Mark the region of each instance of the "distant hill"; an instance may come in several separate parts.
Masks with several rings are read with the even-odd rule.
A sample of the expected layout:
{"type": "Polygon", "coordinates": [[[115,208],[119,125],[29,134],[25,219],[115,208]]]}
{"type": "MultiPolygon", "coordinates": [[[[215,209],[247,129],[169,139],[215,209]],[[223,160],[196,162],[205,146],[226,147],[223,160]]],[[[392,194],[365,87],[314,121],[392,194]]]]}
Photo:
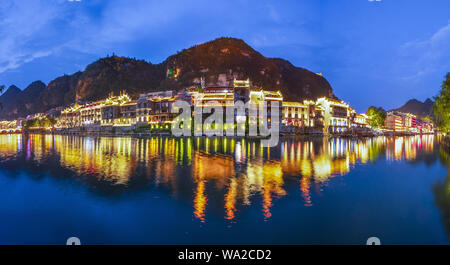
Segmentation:
{"type": "Polygon", "coordinates": [[[334,97],[332,89],[327,80],[321,76],[305,69],[293,66],[290,62],[277,58],[266,58],[243,41],[243,40],[231,38],[220,38],[213,41],[192,47],[168,58],[163,64],[164,72],[167,69],[180,70],[179,76],[174,79],[164,79],[163,86],[171,87],[172,85],[181,86],[181,87],[200,83],[200,76],[205,77],[206,85],[225,85],[234,78],[241,79],[250,78],[254,85],[271,90],[280,90],[287,100],[298,100],[307,98],[316,99],[317,97],[326,96],[334,97]]]}
{"type": "Polygon", "coordinates": [[[411,113],[417,115],[417,116],[422,118],[426,116],[433,116],[432,109],[434,102],[430,99],[429,98],[422,102],[416,99],[412,99],[399,108],[393,110],[397,111],[411,113]]]}
{"type": "Polygon", "coordinates": [[[0,112],[0,116],[3,118],[9,119],[17,117],[22,117],[32,113],[38,112],[42,109],[39,103],[39,99],[41,94],[47,86],[43,82],[39,81],[35,81],[28,86],[23,90],[21,90],[17,87],[13,85],[8,88],[0,97],[0,101],[3,105],[3,109],[0,112]]]}
{"type": "Polygon", "coordinates": [[[163,62],[159,64],[152,64],[142,60],[113,56],[102,58],[88,65],[84,71],[59,77],[52,81],[47,86],[39,81],[34,82],[23,91],[14,86],[10,87],[0,98],[0,102],[4,103],[4,109],[0,111],[0,119],[21,117],[36,112],[44,112],[52,108],[60,106],[66,106],[78,100],[95,100],[107,97],[110,92],[117,94],[125,89],[132,97],[137,97],[140,93],[161,90],[177,90],[188,87],[199,86],[201,77],[205,79],[206,85],[229,85],[234,78],[243,79],[250,78],[254,86],[270,90],[280,90],[286,100],[314,99],[324,96],[335,97],[332,88],[325,78],[306,69],[297,67],[285,60],[277,58],[266,58],[247,44],[243,40],[232,38],[220,38],[215,40],[189,48],[169,57],[163,62]]]}

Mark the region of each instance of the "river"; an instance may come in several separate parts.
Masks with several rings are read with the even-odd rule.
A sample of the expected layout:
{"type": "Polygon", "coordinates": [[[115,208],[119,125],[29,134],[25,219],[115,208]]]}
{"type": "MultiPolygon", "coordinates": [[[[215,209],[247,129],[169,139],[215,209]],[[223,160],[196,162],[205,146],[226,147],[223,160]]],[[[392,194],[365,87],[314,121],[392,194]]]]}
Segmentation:
{"type": "Polygon", "coordinates": [[[224,138],[182,138],[160,137],[141,139],[126,137],[89,137],[35,134],[37,135],[0,135],[0,244],[65,244],[66,239],[73,236],[80,238],[82,244],[365,244],[366,239],[373,236],[380,238],[382,244],[450,244],[450,156],[439,146],[440,138],[433,135],[352,139],[318,137],[314,138],[282,138],[276,147],[264,148],[255,140],[224,138]]]}

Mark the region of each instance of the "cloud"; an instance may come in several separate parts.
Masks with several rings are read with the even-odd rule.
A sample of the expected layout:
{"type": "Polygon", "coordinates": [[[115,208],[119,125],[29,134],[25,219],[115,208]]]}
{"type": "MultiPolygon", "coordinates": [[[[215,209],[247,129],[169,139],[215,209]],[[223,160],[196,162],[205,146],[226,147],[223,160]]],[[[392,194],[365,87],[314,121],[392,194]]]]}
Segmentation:
{"type": "Polygon", "coordinates": [[[21,66],[22,64],[30,62],[34,60],[35,59],[47,56],[53,53],[52,51],[36,51],[38,52],[23,54],[16,54],[8,60],[3,63],[3,65],[0,64],[0,73],[1,73],[7,70],[15,69],[21,66]]]}
{"type": "Polygon", "coordinates": [[[49,27],[53,26],[55,21],[61,14],[61,10],[59,10],[57,5],[47,5],[53,1],[47,1],[46,4],[42,1],[15,1],[11,2],[3,2],[0,6],[0,51],[0,73],[20,67],[23,64],[31,61],[35,59],[50,55],[57,50],[61,43],[57,41],[55,42],[49,38],[54,37],[49,27]]]}
{"type": "Polygon", "coordinates": [[[411,81],[417,81],[426,76],[432,73],[449,71],[450,67],[450,20],[448,24],[442,27],[434,33],[428,39],[411,41],[406,43],[400,47],[400,55],[403,60],[402,69],[404,73],[401,79],[411,81]]]}
{"type": "Polygon", "coordinates": [[[208,1],[198,1],[188,2],[175,0],[171,1],[156,1],[136,0],[132,2],[120,0],[103,1],[49,0],[28,0],[12,1],[0,2],[0,64],[0,73],[17,68],[35,59],[55,54],[64,51],[68,53],[72,51],[103,56],[108,52],[115,50],[118,46],[137,42],[143,38],[148,37],[157,38],[169,34],[163,31],[172,28],[170,34],[174,34],[176,30],[172,23],[176,21],[182,28],[184,24],[180,18],[190,13],[195,15],[190,18],[202,17],[198,9],[208,6],[208,1]]]}
{"type": "Polygon", "coordinates": [[[94,57],[102,56],[112,52],[118,52],[124,55],[130,55],[136,51],[161,59],[175,51],[219,36],[227,36],[243,38],[256,48],[266,48],[299,45],[312,46],[317,45],[317,39],[304,28],[303,13],[311,17],[311,13],[297,2],[289,8],[281,4],[265,1],[258,4],[241,0],[211,2],[207,0],[194,0],[190,1],[178,0],[167,1],[127,0],[111,0],[107,1],[93,0],[87,1],[65,0],[9,0],[0,2],[0,74],[17,68],[38,58],[76,54],[88,54],[94,57]],[[157,49],[157,52],[141,52],[147,49],[157,49]]]}

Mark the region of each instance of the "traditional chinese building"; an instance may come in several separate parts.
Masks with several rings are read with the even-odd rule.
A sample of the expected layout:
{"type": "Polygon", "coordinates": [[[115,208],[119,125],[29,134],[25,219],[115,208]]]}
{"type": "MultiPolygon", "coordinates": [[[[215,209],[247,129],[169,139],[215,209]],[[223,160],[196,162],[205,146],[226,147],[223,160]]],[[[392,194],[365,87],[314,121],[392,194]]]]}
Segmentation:
{"type": "Polygon", "coordinates": [[[20,120],[14,120],[10,121],[0,121],[0,133],[16,133],[21,132],[22,126],[22,121],[20,120]]]}
{"type": "Polygon", "coordinates": [[[112,126],[131,125],[135,123],[136,109],[136,102],[132,100],[126,93],[122,93],[118,96],[111,95],[106,99],[80,105],[79,104],[75,104],[61,111],[61,116],[60,116],[56,127],[63,128],[70,128],[90,126],[112,126]]]}
{"type": "Polygon", "coordinates": [[[56,127],[61,128],[70,128],[79,127],[81,126],[80,117],[80,112],[79,110],[81,106],[77,104],[74,104],[74,105],[67,108],[61,111],[61,114],[58,120],[56,127]]]}
{"type": "MultiPolygon", "coordinates": [[[[225,124],[225,126],[233,126],[237,123],[241,123],[245,122],[249,114],[248,108],[245,108],[245,113],[239,113],[237,102],[243,106],[247,107],[251,104],[255,104],[256,108],[256,115],[259,115],[259,111],[258,107],[260,103],[267,105],[267,121],[269,126],[271,126],[271,107],[275,101],[278,103],[279,109],[279,117],[280,125],[282,120],[281,111],[283,97],[279,91],[270,91],[252,87],[251,81],[249,79],[243,80],[234,79],[232,85],[228,86],[218,86],[202,87],[202,91],[193,91],[192,95],[194,108],[194,115],[196,115],[195,111],[202,111],[204,107],[215,108],[222,108],[223,114],[223,121],[226,122],[226,108],[230,107],[234,109],[234,120],[233,124],[225,124]]],[[[209,113],[202,113],[203,120],[210,115],[209,113]]]]}
{"type": "Polygon", "coordinates": [[[80,117],[81,125],[85,126],[90,125],[100,125],[101,123],[102,117],[102,113],[101,109],[103,105],[101,100],[96,102],[90,103],[84,105],[80,107],[79,111],[80,113],[80,117]]]}
{"type": "MultiPolygon", "coordinates": [[[[250,104],[254,104],[258,107],[261,103],[267,106],[267,111],[266,115],[268,127],[272,126],[272,118],[274,114],[271,113],[273,105],[278,107],[278,113],[279,125],[281,128],[282,122],[282,117],[283,97],[280,91],[276,91],[258,90],[255,89],[250,91],[249,100],[250,104]]],[[[259,119],[264,119],[263,114],[259,112],[259,106],[257,113],[259,119]]]]}
{"type": "Polygon", "coordinates": [[[323,131],[325,134],[332,133],[340,133],[347,132],[350,126],[350,120],[351,114],[353,110],[348,104],[343,101],[336,99],[326,97],[322,97],[317,99],[316,103],[317,109],[320,114],[323,118],[323,131]]]}
{"type": "Polygon", "coordinates": [[[370,123],[370,121],[369,117],[365,114],[359,114],[355,112],[352,115],[351,123],[352,127],[366,128],[370,128],[371,127],[369,123],[370,123]]]}
{"type": "MultiPolygon", "coordinates": [[[[211,108],[213,111],[218,108],[222,110],[223,116],[223,120],[225,128],[228,126],[234,126],[235,123],[245,121],[248,112],[246,109],[244,115],[239,114],[236,108],[236,102],[240,101],[244,104],[248,101],[251,83],[249,79],[245,80],[240,80],[234,79],[231,86],[213,86],[205,87],[203,83],[201,91],[195,91],[192,94],[194,109],[193,115],[198,115],[197,111],[201,111],[203,120],[210,116],[210,113],[204,113],[204,107],[211,108]],[[233,124],[227,124],[226,109],[227,107],[234,108],[233,124]]],[[[198,131],[201,128],[197,128],[198,131]]]]}
{"type": "Polygon", "coordinates": [[[174,116],[178,115],[171,112],[172,111],[173,104],[176,100],[174,91],[162,91],[160,92],[150,92],[152,93],[141,94],[137,101],[136,114],[136,122],[142,124],[163,124],[171,122],[174,116]]]}
{"type": "Polygon", "coordinates": [[[119,114],[117,118],[116,118],[114,122],[114,126],[131,126],[135,124],[136,124],[137,103],[137,101],[135,100],[132,100],[125,102],[119,106],[119,114]]]}
{"type": "Polygon", "coordinates": [[[283,125],[287,126],[304,127],[314,127],[315,109],[315,102],[310,100],[305,100],[302,102],[293,102],[283,101],[282,114],[283,125]]]}

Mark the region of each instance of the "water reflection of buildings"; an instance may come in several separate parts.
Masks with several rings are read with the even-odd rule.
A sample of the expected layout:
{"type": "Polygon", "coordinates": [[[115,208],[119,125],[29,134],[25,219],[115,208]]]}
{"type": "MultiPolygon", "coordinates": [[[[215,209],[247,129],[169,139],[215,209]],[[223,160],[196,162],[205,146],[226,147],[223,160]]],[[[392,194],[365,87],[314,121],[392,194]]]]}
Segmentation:
{"type": "Polygon", "coordinates": [[[3,159],[8,159],[12,156],[14,156],[19,152],[22,150],[22,135],[17,135],[12,134],[8,135],[1,135],[0,138],[0,158],[3,159]]]}
{"type": "Polygon", "coordinates": [[[167,187],[174,196],[188,195],[193,201],[193,215],[202,222],[206,221],[209,204],[216,202],[220,194],[224,211],[224,218],[231,221],[235,220],[239,210],[246,206],[260,207],[264,220],[272,217],[271,209],[277,199],[286,195],[288,191],[294,195],[289,185],[295,180],[302,203],[307,206],[313,205],[314,190],[319,190],[320,186],[334,177],[346,174],[356,165],[371,162],[384,155],[389,160],[414,160],[420,151],[432,152],[436,141],[433,135],[402,137],[381,137],[362,139],[325,138],[308,141],[289,139],[283,140],[276,148],[264,148],[257,142],[244,139],[210,138],[170,138],[158,137],[147,139],[112,137],[87,137],[52,135],[31,135],[27,137],[20,135],[0,135],[0,160],[21,155],[26,159],[42,163],[51,155],[56,155],[61,166],[69,169],[78,174],[96,179],[96,185],[121,185],[126,189],[132,180],[138,175],[153,185],[167,187]]]}
{"type": "Polygon", "coordinates": [[[386,143],[386,156],[387,160],[401,160],[405,159],[408,160],[412,160],[416,159],[418,150],[433,152],[435,136],[433,135],[421,135],[423,136],[416,135],[418,136],[404,137],[395,137],[387,138],[386,143]]]}

